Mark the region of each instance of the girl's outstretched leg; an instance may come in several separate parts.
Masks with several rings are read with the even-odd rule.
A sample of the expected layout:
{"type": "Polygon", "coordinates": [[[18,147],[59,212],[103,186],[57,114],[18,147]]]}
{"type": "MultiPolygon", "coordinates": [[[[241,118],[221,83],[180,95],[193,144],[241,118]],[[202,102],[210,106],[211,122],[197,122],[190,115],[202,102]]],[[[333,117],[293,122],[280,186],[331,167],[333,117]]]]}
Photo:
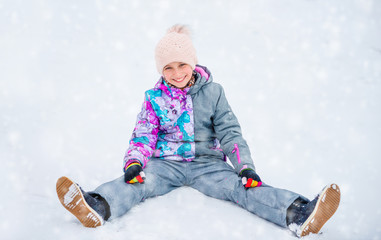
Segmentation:
{"type": "Polygon", "coordinates": [[[194,169],[193,181],[191,186],[209,196],[216,198],[230,201],[237,204],[260,217],[283,227],[287,227],[286,216],[288,207],[298,198],[309,200],[296,193],[286,190],[272,187],[264,183],[261,187],[251,188],[246,190],[242,184],[241,179],[237,174],[226,162],[220,161],[213,161],[209,160],[209,162],[197,163],[191,163],[194,169]]]}
{"type": "Polygon", "coordinates": [[[148,198],[163,195],[183,185],[185,180],[182,167],[184,165],[180,162],[164,161],[162,160],[152,159],[147,165],[144,171],[146,177],[144,183],[140,184],[141,183],[128,184],[124,182],[124,176],[103,184],[92,192],[100,195],[109,203],[111,214],[110,220],[121,216],[128,212],[132,207],[148,198]]]}

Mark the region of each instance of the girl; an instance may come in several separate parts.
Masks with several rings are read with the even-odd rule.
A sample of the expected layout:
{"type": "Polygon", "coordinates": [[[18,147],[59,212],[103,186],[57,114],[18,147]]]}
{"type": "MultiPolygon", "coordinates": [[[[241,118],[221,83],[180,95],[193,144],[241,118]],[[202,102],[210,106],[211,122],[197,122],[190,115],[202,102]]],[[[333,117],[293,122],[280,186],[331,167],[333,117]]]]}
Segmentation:
{"type": "Polygon", "coordinates": [[[86,227],[97,227],[103,225],[106,220],[119,217],[127,212],[135,205],[147,198],[165,194],[181,186],[190,186],[211,197],[230,201],[265,219],[282,227],[289,227],[299,236],[317,233],[337,209],[340,201],[340,190],[336,184],[327,185],[316,198],[311,201],[299,194],[286,190],[275,188],[263,183],[255,170],[248,145],[242,136],[240,126],[228,103],[221,85],[215,83],[208,68],[197,64],[197,56],[186,26],[174,25],[158,43],[155,52],[155,58],[158,71],[162,76],[153,88],[145,92],[145,98],[124,159],[124,176],[102,185],[91,192],[85,192],[75,183],[67,177],[61,177],[57,182],[57,194],[62,205],[75,216],[86,227]],[[232,165],[226,162],[228,157],[232,165]]]}

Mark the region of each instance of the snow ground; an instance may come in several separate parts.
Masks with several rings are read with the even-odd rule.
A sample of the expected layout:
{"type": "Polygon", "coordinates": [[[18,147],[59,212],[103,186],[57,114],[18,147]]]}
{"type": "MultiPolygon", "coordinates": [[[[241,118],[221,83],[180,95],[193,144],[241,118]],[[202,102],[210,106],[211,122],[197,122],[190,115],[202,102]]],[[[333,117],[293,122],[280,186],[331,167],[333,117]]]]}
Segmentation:
{"type": "Polygon", "coordinates": [[[123,217],[97,229],[85,229],[59,204],[55,191],[55,180],[63,174],[75,180],[87,191],[120,175],[123,156],[141,104],[144,90],[151,88],[158,78],[153,59],[153,52],[155,45],[166,29],[174,23],[185,23],[191,25],[200,63],[209,67],[216,81],[222,84],[233,109],[240,120],[245,138],[251,147],[258,173],[269,184],[301,193],[312,199],[326,183],[337,182],[342,188],[342,203],[336,214],[324,228],[324,234],[305,239],[381,239],[381,210],[379,203],[381,192],[377,186],[380,181],[381,89],[381,2],[376,0],[319,0],[165,1],[102,1],[0,0],[0,181],[2,185],[0,208],[0,239],[267,239],[295,239],[289,232],[263,220],[229,203],[209,198],[190,188],[181,188],[161,197],[150,199],[136,207],[123,217]]]}

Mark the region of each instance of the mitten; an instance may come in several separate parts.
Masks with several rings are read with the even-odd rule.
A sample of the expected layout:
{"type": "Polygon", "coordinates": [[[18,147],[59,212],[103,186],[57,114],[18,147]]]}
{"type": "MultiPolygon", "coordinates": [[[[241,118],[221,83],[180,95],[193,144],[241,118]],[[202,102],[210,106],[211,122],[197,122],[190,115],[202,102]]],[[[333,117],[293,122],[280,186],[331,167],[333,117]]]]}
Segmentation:
{"type": "Polygon", "coordinates": [[[133,160],[126,163],[124,177],[125,182],[131,184],[139,182],[139,183],[143,183],[145,178],[145,175],[143,171],[141,163],[137,160],[133,160]]]}
{"type": "Polygon", "coordinates": [[[239,177],[240,175],[242,179],[242,183],[246,189],[256,187],[260,187],[262,184],[262,182],[260,178],[255,172],[255,171],[249,168],[245,168],[240,172],[239,177]]]}

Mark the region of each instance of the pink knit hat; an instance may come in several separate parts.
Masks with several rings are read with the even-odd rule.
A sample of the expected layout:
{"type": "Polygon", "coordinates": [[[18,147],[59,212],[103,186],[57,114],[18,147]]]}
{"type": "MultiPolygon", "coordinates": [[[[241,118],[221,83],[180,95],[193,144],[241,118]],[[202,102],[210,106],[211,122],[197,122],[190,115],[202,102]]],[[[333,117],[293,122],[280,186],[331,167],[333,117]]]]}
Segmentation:
{"type": "Polygon", "coordinates": [[[155,52],[155,57],[157,69],[161,75],[164,67],[168,64],[172,62],[182,62],[190,65],[194,70],[197,63],[196,51],[192,43],[189,30],[186,26],[182,25],[175,25],[167,30],[167,34],[160,40],[156,47],[155,52]]]}

